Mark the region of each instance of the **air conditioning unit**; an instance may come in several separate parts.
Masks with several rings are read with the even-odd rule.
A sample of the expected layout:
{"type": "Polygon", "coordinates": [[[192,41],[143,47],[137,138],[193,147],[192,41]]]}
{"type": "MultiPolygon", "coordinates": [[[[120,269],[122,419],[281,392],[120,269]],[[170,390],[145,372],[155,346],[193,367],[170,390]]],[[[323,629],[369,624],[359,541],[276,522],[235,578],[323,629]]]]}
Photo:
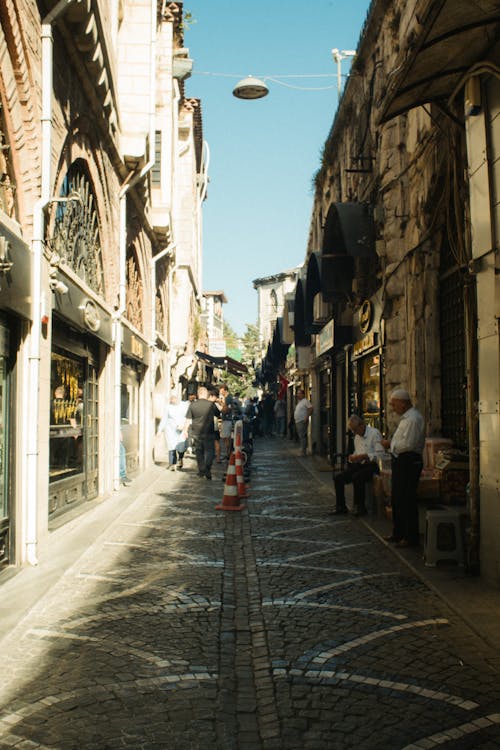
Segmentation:
{"type": "Polygon", "coordinates": [[[329,304],[324,301],[321,293],[317,293],[314,298],[313,305],[313,322],[316,324],[325,324],[331,317],[329,308],[329,304]]]}

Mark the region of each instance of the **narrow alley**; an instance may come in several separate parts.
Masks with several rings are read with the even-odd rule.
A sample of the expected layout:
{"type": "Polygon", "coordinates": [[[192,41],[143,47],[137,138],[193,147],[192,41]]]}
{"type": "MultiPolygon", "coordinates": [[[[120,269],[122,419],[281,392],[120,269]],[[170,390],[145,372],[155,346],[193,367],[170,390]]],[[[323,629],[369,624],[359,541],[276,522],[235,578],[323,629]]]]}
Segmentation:
{"type": "MultiPolygon", "coordinates": [[[[174,473],[155,466],[148,482],[123,489],[123,505],[87,548],[6,633],[1,641],[3,682],[0,688],[0,747],[48,750],[204,750],[257,749],[358,750],[490,750],[500,747],[500,662],[499,653],[384,543],[367,520],[327,516],[334,497],[329,473],[322,482],[311,469],[313,458],[299,459],[295,444],[276,438],[256,442],[249,495],[243,512],[216,511],[224,492],[221,466],[211,481],[198,477],[194,459],[186,459],[184,471],[174,473]]],[[[5,583],[6,596],[14,596],[24,572],[5,583]]]]}

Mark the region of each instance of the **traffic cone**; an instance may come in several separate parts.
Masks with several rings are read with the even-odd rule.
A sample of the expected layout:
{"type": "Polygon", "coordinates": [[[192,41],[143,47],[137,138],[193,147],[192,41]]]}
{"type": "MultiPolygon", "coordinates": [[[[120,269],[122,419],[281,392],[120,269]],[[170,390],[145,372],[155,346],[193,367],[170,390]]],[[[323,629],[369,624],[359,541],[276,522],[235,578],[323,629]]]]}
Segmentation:
{"type": "Polygon", "coordinates": [[[237,446],[235,457],[235,470],[237,483],[238,495],[240,498],[244,498],[248,497],[248,489],[246,485],[243,470],[243,465],[241,451],[237,446]]]}
{"type": "Polygon", "coordinates": [[[222,503],[216,506],[215,509],[220,510],[239,511],[243,510],[246,506],[241,504],[238,492],[235,463],[235,456],[234,452],[231,452],[230,458],[227,471],[222,503]]]}

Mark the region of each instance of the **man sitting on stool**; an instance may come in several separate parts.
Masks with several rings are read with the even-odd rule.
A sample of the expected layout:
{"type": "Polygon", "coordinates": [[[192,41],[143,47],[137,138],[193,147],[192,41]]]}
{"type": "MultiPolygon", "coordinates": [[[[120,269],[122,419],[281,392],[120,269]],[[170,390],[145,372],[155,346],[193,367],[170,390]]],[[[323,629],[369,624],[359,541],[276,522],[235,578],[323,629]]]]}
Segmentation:
{"type": "Polygon", "coordinates": [[[351,415],[348,421],[348,427],[354,434],[354,453],[347,457],[349,467],[340,473],[334,474],[333,479],[335,485],[336,501],[336,507],[332,514],[347,514],[344,489],[346,484],[352,483],[354,490],[354,503],[353,516],[366,515],[365,494],[365,484],[370,481],[374,474],[379,474],[379,466],[376,459],[385,453],[382,443],[382,436],[379,430],[366,424],[362,418],[356,415],[351,415]]]}

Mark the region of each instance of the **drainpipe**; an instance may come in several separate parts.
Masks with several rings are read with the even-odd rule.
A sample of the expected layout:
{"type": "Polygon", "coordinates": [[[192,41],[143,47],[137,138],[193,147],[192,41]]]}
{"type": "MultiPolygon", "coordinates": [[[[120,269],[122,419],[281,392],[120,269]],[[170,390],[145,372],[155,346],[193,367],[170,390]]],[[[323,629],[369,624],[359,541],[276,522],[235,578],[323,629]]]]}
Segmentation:
{"type": "Polygon", "coordinates": [[[41,346],[42,284],[42,264],[45,227],[45,210],[51,201],[51,158],[52,136],[52,94],[53,48],[52,25],[62,13],[75,0],[61,0],[42,21],[41,42],[42,62],[41,169],[41,198],[34,204],[32,251],[32,313],[33,317],[28,358],[28,391],[26,408],[29,404],[29,413],[36,417],[36,426],[33,430],[32,419],[27,425],[28,407],[25,410],[26,417],[24,426],[27,437],[26,464],[26,478],[23,495],[25,539],[25,560],[32,565],[38,565],[38,496],[40,435],[38,426],[41,346]]]}
{"type": "Polygon", "coordinates": [[[168,255],[172,255],[176,247],[176,243],[172,243],[165,248],[156,255],[151,257],[150,264],[152,298],[151,323],[152,338],[150,346],[154,349],[156,341],[156,308],[155,304],[156,276],[156,263],[164,257],[168,255]]]}
{"type": "Polygon", "coordinates": [[[149,159],[140,172],[136,173],[131,172],[126,179],[119,193],[119,306],[114,315],[114,336],[115,358],[114,362],[115,414],[115,430],[113,472],[113,487],[116,492],[120,486],[120,453],[121,419],[121,364],[123,337],[122,318],[126,309],[126,270],[127,226],[126,221],[127,195],[130,189],[143,179],[155,164],[155,126],[156,104],[156,18],[157,4],[156,0],[151,0],[150,49],[150,92],[149,115],[149,159]]]}
{"type": "MultiPolygon", "coordinates": [[[[172,256],[177,245],[173,242],[156,255],[151,257],[150,264],[151,292],[152,297],[151,314],[151,330],[152,334],[150,346],[152,352],[154,355],[156,343],[156,265],[159,260],[166,256],[172,256]]],[[[170,396],[170,371],[169,364],[167,364],[167,396],[170,396]]],[[[167,283],[167,290],[168,298],[170,301],[170,282],[171,272],[168,268],[167,283]]],[[[156,363],[154,359],[151,366],[154,375],[156,367],[156,363]]],[[[151,394],[154,395],[154,382],[152,379],[151,384],[151,394]]],[[[167,355],[167,363],[170,361],[170,352],[167,355]]],[[[170,342],[170,335],[167,340],[170,342]]]]}

